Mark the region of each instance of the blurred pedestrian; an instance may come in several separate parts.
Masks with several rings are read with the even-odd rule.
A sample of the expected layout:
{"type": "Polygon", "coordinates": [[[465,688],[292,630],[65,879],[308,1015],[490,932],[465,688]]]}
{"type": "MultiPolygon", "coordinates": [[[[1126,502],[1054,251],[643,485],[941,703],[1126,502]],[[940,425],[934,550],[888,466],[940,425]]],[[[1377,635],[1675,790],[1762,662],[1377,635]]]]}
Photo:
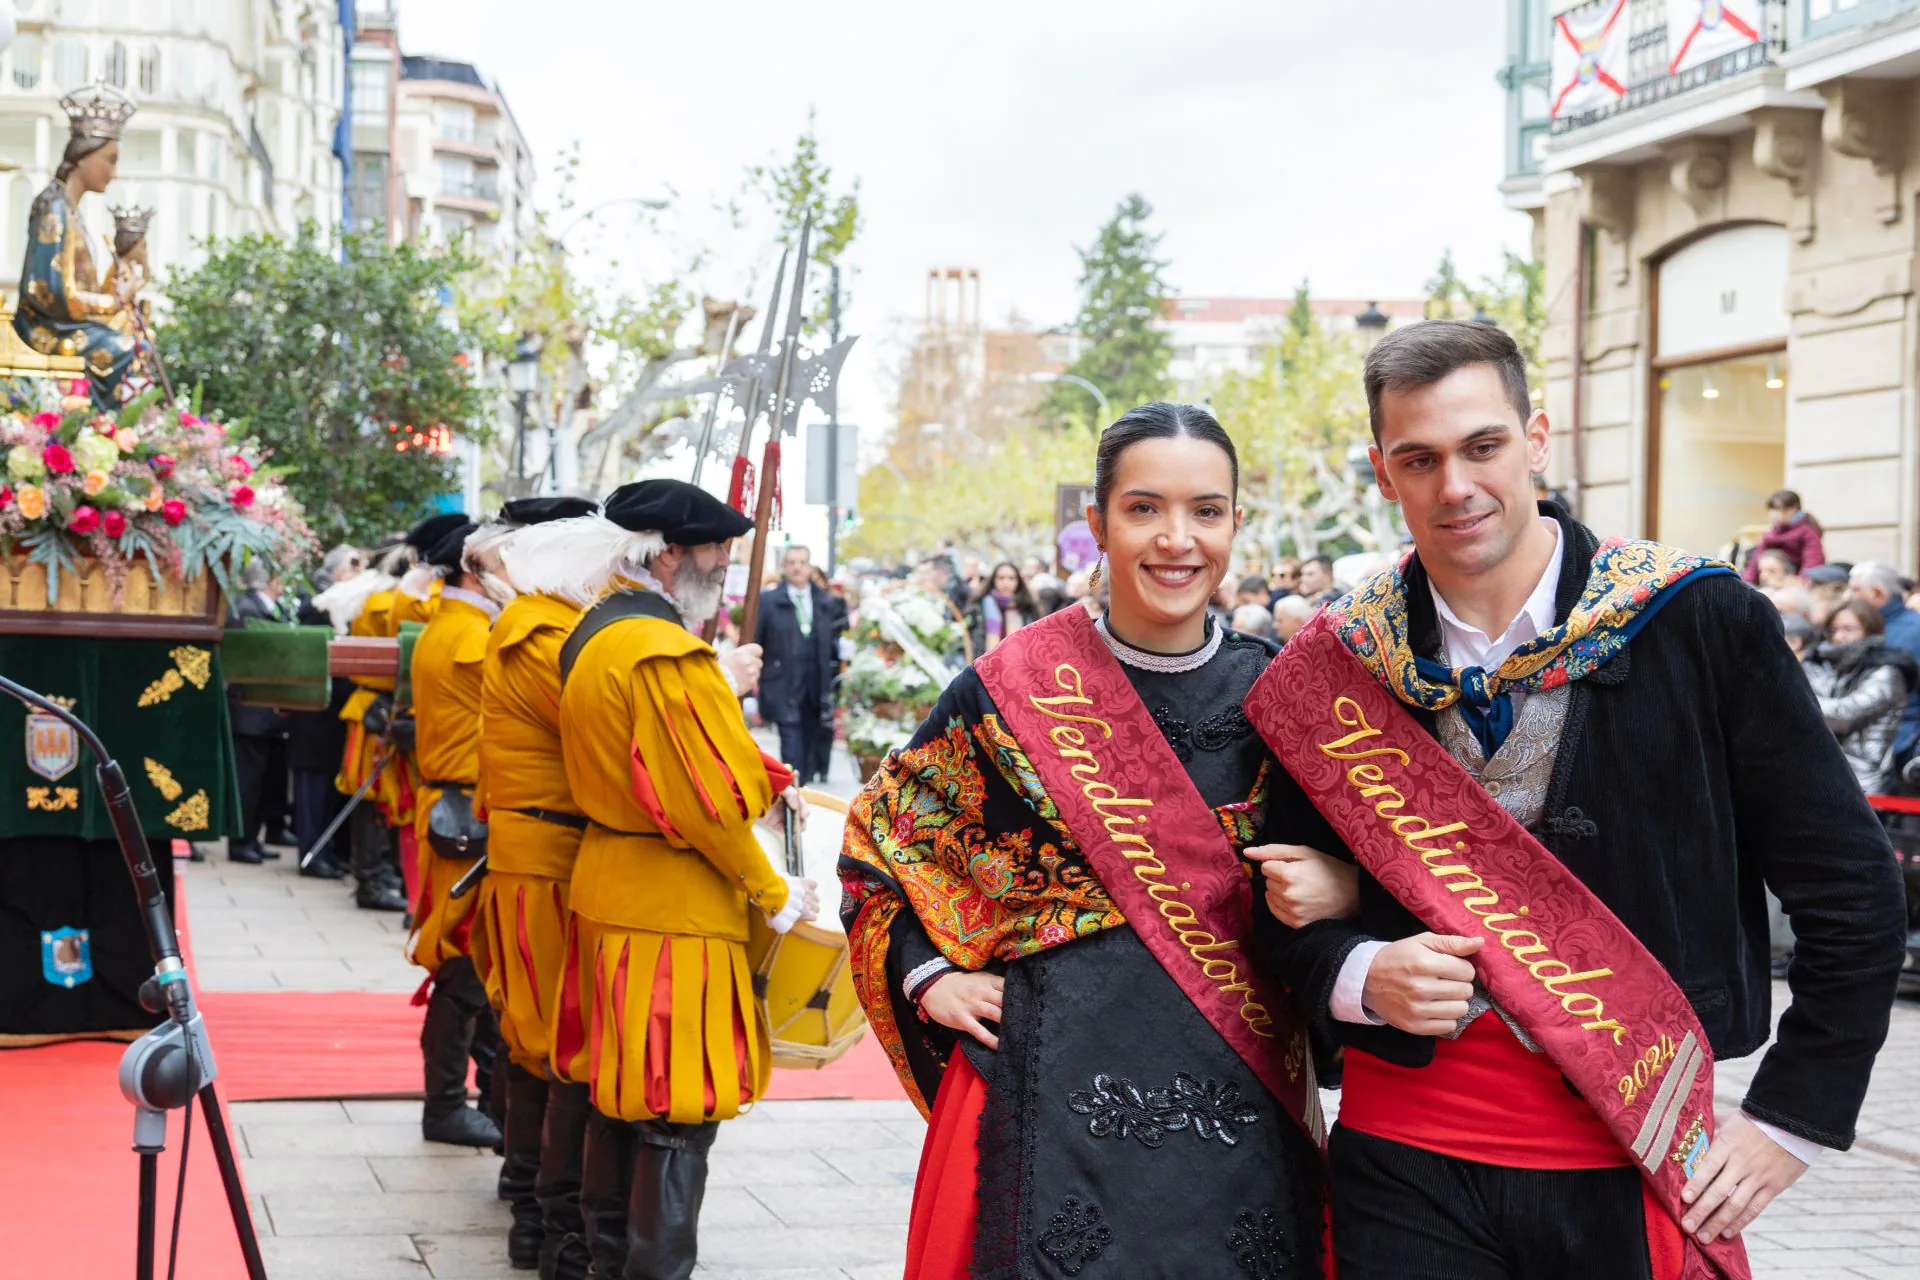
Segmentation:
{"type": "Polygon", "coordinates": [[[1783,616],[1797,615],[1812,620],[1813,600],[1811,592],[1791,579],[1788,584],[1760,587],[1762,593],[1772,601],[1777,611],[1783,616]]]}
{"type": "Polygon", "coordinates": [[[1767,501],[1769,528],[1760,538],[1748,556],[1743,575],[1748,582],[1757,582],[1760,573],[1759,556],[1765,551],[1778,550],[1788,557],[1796,574],[1825,563],[1822,530],[1817,521],[1802,510],[1801,499],[1795,491],[1782,489],[1771,494],[1767,501]]]}
{"type": "Polygon", "coordinates": [[[1256,573],[1240,577],[1235,598],[1236,609],[1241,606],[1252,604],[1270,610],[1270,589],[1267,580],[1256,573]]]}
{"type": "Polygon", "coordinates": [[[1316,554],[1301,561],[1298,582],[1298,594],[1317,605],[1330,601],[1335,596],[1335,584],[1331,557],[1323,554],[1316,554]]]}
{"type": "Polygon", "coordinates": [[[1804,665],[1822,711],[1863,791],[1873,795],[1887,791],[1893,779],[1896,741],[1909,695],[1920,685],[1920,666],[1910,654],[1886,643],[1886,624],[1880,612],[1858,598],[1843,603],[1830,622],[1829,638],[1804,665]]]}
{"type": "Polygon", "coordinates": [[[1783,614],[1781,620],[1785,638],[1794,655],[1804,663],[1811,657],[1819,642],[1820,633],[1808,617],[1797,614],[1783,614]]]}
{"type": "Polygon", "coordinates": [[[1778,548],[1769,548],[1755,553],[1750,557],[1750,564],[1756,565],[1756,575],[1751,579],[1763,588],[1799,585],[1798,567],[1788,554],[1778,548]]]}
{"type": "Polygon", "coordinates": [[[1235,632],[1270,640],[1273,636],[1273,614],[1265,605],[1257,603],[1241,603],[1232,612],[1229,624],[1235,632]]]}
{"type": "MultiPolygon", "coordinates": [[[[325,847],[315,849],[319,835],[343,805],[345,799],[333,784],[346,744],[347,726],[339,717],[355,686],[343,676],[331,680],[329,705],[325,709],[294,711],[286,714],[286,757],[292,780],[295,847],[302,854],[313,852],[300,869],[300,874],[315,878],[342,880],[347,874],[343,843],[330,839],[325,847]]],[[[358,577],[366,568],[366,555],[354,546],[340,545],[328,551],[313,582],[316,595],[358,577]]],[[[333,626],[330,615],[304,592],[295,605],[295,621],[303,626],[333,626]]]]}
{"type": "Polygon", "coordinates": [[[1017,568],[1010,562],[1001,562],[994,567],[987,589],[977,601],[982,625],[979,652],[990,650],[1022,627],[1036,620],[1038,613],[1028,586],[1017,568]]]}
{"type": "Polygon", "coordinates": [[[1813,602],[1809,617],[1816,629],[1823,631],[1837,608],[1848,597],[1850,573],[1849,567],[1829,562],[1808,571],[1802,576],[1813,602]]]}
{"type": "MultiPolygon", "coordinates": [[[[243,833],[241,839],[229,843],[229,860],[252,865],[282,856],[269,846],[294,843],[291,835],[283,830],[288,816],[287,728],[285,714],[273,708],[243,704],[236,689],[229,687],[228,698],[243,833]]],[[[227,627],[240,630],[250,621],[281,622],[278,585],[273,582],[265,562],[257,558],[248,562],[239,573],[241,590],[231,601],[227,627]]]]}
{"type": "Polygon", "coordinates": [[[826,778],[833,739],[833,684],[838,671],[838,630],[845,617],[828,593],[812,582],[810,552],[806,546],[787,546],[781,561],[782,582],[762,595],[754,639],[762,648],[763,666],[759,684],[760,716],[779,728],[781,759],[793,769],[801,786],[826,778]]]}
{"type": "MultiPolygon", "coordinates": [[[[1849,576],[1849,592],[1852,599],[1863,601],[1878,611],[1884,623],[1884,644],[1902,651],[1920,660],[1920,614],[1905,605],[1903,579],[1894,567],[1883,562],[1869,561],[1856,564],[1849,576]]],[[[1896,755],[1903,764],[1920,738],[1920,689],[1909,695],[1895,744],[1896,755]]]]}
{"type": "Polygon", "coordinates": [[[1318,607],[1304,596],[1295,594],[1281,599],[1273,606],[1274,638],[1284,646],[1318,611],[1318,607]]]}
{"type": "Polygon", "coordinates": [[[1269,579],[1269,597],[1268,602],[1270,610],[1280,600],[1297,593],[1302,563],[1298,557],[1286,556],[1276,561],[1269,579]]]}

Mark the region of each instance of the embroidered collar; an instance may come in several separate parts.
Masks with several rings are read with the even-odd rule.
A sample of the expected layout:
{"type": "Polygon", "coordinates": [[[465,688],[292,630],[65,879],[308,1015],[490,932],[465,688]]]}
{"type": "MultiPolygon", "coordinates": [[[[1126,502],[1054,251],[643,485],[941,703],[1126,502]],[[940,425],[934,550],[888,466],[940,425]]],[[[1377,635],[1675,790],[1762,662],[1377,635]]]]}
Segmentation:
{"type": "Polygon", "coordinates": [[[1110,629],[1106,616],[1102,615],[1096,622],[1098,632],[1114,656],[1127,666],[1162,674],[1179,674],[1199,669],[1212,659],[1218,651],[1224,638],[1224,629],[1214,623],[1210,616],[1207,620],[1208,637],[1201,647],[1183,654],[1165,654],[1137,648],[1119,639],[1110,629]]]}

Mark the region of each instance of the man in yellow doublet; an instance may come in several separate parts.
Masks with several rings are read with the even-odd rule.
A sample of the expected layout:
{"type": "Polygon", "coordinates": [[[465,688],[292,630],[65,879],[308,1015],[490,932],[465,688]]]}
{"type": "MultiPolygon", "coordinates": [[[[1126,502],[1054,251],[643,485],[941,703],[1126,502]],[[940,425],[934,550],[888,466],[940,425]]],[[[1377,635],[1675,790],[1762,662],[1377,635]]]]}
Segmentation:
{"type": "Polygon", "coordinates": [[[596,1276],[685,1280],[695,1262],[697,1219],[716,1125],[764,1093],[771,1066],[769,1037],[756,1009],[747,950],[749,911],[760,910],[779,931],[819,910],[812,885],[776,871],[752,829],[779,799],[798,806],[789,770],[763,756],[749,734],[734,689],[712,649],[693,632],[718,608],[730,541],[752,526],[724,503],[681,481],[653,480],[623,487],[607,497],[597,520],[610,534],[609,578],[623,587],[586,613],[563,648],[560,729],[566,775],[573,800],[589,820],[573,870],[568,965],[555,1027],[554,1063],[566,1078],[588,1082],[592,1100],[581,1199],[596,1276]]]}
{"type": "Polygon", "coordinates": [[[489,829],[487,874],[479,890],[470,952],[497,1017],[506,1051],[503,1156],[499,1188],[513,1215],[507,1249],[511,1265],[567,1280],[586,1276],[587,1264],[577,1201],[588,1101],[587,1086],[550,1079],[551,1028],[565,955],[566,908],[573,863],[587,821],[572,800],[561,758],[559,658],[563,642],[582,612],[580,605],[542,591],[549,584],[510,563],[513,541],[523,528],[590,514],[596,505],[584,499],[551,497],[510,500],[501,511],[499,526],[511,528],[497,544],[506,582],[517,591],[488,632],[481,677],[480,800],[489,829]]]}
{"type": "Polygon", "coordinates": [[[488,1099],[497,1038],[483,988],[467,951],[476,896],[452,897],[451,890],[484,852],[485,834],[473,811],[473,792],[478,781],[482,666],[490,627],[501,607],[479,589],[478,578],[460,568],[464,543],[475,526],[464,523],[444,535],[425,560],[451,575],[432,618],[415,644],[412,658],[416,752],[422,779],[416,799],[415,836],[419,868],[408,957],[433,977],[422,1035],[425,1083],[423,1134],[429,1141],[491,1147],[501,1140],[495,1121],[465,1103],[468,1058],[478,1065],[481,1096],[488,1099]]]}

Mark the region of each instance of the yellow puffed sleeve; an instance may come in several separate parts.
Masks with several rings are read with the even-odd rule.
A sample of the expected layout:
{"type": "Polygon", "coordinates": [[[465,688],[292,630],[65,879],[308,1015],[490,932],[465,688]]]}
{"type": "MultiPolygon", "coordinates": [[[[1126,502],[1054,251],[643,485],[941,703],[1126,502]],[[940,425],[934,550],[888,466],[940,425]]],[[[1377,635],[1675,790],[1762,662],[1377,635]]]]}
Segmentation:
{"type": "Polygon", "coordinates": [[[732,881],[739,883],[757,907],[774,915],[787,905],[788,887],[752,831],[753,822],[768,811],[773,801],[770,779],[734,695],[709,650],[678,657],[658,657],[636,664],[632,671],[634,799],[654,817],[669,843],[699,852],[732,881]]]}

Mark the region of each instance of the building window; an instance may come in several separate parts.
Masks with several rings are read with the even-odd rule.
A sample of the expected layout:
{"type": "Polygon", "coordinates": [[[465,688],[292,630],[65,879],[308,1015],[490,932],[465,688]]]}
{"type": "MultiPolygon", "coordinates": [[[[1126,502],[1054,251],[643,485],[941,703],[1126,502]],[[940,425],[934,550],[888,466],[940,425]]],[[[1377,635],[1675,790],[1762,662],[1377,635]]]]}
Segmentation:
{"type": "Polygon", "coordinates": [[[62,38],[53,45],[53,78],[56,86],[64,90],[76,89],[88,82],[88,53],[85,45],[76,39],[62,38]]]}
{"type": "Polygon", "coordinates": [[[198,132],[190,129],[182,129],[177,132],[175,169],[179,174],[189,177],[197,176],[199,160],[198,156],[200,136],[198,132]]]}
{"type": "Polygon", "coordinates": [[[1785,486],[1787,397],[1786,231],[1778,226],[1752,225],[1728,229],[1691,243],[1659,265],[1650,459],[1649,536],[1698,553],[1719,554],[1735,540],[1748,541],[1764,528],[1766,495],[1785,486]]]}
{"type": "Polygon", "coordinates": [[[158,95],[160,88],[160,51],[156,45],[147,45],[140,52],[138,63],[138,86],[143,95],[158,95]]]}
{"type": "Polygon", "coordinates": [[[363,227],[384,224],[388,218],[387,197],[387,157],[373,153],[358,153],[355,157],[354,186],[352,200],[353,213],[356,224],[363,227]]]}
{"type": "Polygon", "coordinates": [[[117,88],[125,88],[127,80],[127,54],[125,45],[117,40],[110,43],[104,66],[103,75],[105,82],[117,88]]]}
{"type": "Polygon", "coordinates": [[[390,64],[383,61],[354,61],[351,72],[352,112],[356,122],[385,124],[389,115],[389,86],[390,64]]]}
{"type": "Polygon", "coordinates": [[[470,197],[476,194],[473,165],[471,161],[463,157],[452,157],[442,156],[439,162],[439,189],[442,194],[463,197],[470,197]]]}
{"type": "Polygon", "coordinates": [[[41,77],[41,40],[36,34],[24,33],[18,36],[8,55],[11,61],[13,84],[24,90],[31,90],[37,86],[41,77]]]}
{"type": "Polygon", "coordinates": [[[472,143],[475,139],[475,113],[471,105],[463,103],[444,102],[437,105],[435,112],[440,138],[458,143],[472,143]]]}

